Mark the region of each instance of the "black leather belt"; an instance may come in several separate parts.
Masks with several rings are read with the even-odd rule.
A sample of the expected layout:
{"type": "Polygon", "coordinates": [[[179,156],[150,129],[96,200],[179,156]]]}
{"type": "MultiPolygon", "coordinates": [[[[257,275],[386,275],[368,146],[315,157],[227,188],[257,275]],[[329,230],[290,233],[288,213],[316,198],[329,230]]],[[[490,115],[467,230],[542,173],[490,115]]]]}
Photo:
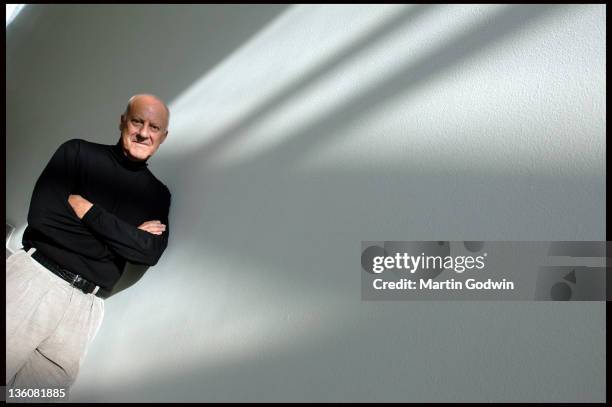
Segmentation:
{"type": "MultiPolygon", "coordinates": [[[[69,283],[70,285],[80,289],[85,293],[88,294],[92,293],[101,298],[106,298],[109,296],[109,292],[96,285],[95,283],[91,282],[79,275],[75,274],[60,266],[52,260],[45,256],[40,251],[36,250],[31,256],[35,260],[53,273],[69,283]]],[[[23,247],[26,251],[30,249],[29,247],[23,247]]]]}

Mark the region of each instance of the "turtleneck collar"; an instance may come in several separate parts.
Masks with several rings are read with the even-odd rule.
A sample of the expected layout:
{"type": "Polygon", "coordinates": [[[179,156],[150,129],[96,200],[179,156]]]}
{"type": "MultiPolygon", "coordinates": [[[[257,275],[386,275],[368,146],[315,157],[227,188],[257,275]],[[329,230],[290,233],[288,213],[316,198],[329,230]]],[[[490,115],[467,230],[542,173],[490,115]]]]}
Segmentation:
{"type": "Polygon", "coordinates": [[[112,151],[114,156],[119,163],[126,168],[132,170],[139,170],[143,169],[147,167],[147,161],[133,161],[127,158],[125,154],[120,140],[116,145],[112,146],[112,151]]]}

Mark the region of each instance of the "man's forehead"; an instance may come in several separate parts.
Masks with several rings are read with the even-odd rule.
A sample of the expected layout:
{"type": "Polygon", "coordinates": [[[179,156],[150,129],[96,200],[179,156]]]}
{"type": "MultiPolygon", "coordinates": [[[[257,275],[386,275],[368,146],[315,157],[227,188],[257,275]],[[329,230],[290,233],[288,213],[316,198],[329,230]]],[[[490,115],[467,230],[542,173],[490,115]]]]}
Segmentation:
{"type": "Polygon", "coordinates": [[[165,104],[158,99],[153,97],[141,96],[143,97],[136,97],[131,99],[129,105],[129,112],[131,115],[135,115],[152,114],[163,120],[168,120],[168,112],[165,104]]]}
{"type": "Polygon", "coordinates": [[[166,109],[164,103],[158,99],[153,97],[141,96],[142,97],[137,97],[130,100],[130,104],[131,108],[154,108],[164,110],[166,109]]]}
{"type": "Polygon", "coordinates": [[[161,114],[165,115],[166,113],[164,107],[158,104],[136,103],[130,107],[130,111],[133,113],[152,113],[161,114]]]}

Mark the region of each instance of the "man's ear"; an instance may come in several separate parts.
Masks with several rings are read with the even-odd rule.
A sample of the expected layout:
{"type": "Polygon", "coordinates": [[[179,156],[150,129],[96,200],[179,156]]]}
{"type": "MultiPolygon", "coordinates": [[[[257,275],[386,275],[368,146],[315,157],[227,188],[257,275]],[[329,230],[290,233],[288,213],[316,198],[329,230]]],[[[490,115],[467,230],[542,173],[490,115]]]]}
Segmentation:
{"type": "Polygon", "coordinates": [[[120,131],[124,131],[123,130],[125,122],[125,116],[123,113],[120,118],[119,129],[120,131]]]}
{"type": "Polygon", "coordinates": [[[162,144],[165,140],[168,134],[168,130],[167,129],[161,139],[160,144],[162,144]]]}

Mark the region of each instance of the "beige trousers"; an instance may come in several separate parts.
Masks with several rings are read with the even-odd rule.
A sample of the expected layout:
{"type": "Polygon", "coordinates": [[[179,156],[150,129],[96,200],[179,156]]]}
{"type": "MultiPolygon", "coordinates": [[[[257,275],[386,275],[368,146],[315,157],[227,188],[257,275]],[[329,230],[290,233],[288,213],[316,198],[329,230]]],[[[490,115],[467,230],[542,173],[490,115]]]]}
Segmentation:
{"type": "Polygon", "coordinates": [[[17,251],[6,260],[6,384],[8,389],[36,389],[63,388],[67,392],[76,379],[80,367],[86,355],[88,346],[97,334],[103,319],[104,311],[104,300],[91,294],[86,294],[54,274],[30,257],[35,249],[31,249],[27,253],[23,250],[17,251]]]}

